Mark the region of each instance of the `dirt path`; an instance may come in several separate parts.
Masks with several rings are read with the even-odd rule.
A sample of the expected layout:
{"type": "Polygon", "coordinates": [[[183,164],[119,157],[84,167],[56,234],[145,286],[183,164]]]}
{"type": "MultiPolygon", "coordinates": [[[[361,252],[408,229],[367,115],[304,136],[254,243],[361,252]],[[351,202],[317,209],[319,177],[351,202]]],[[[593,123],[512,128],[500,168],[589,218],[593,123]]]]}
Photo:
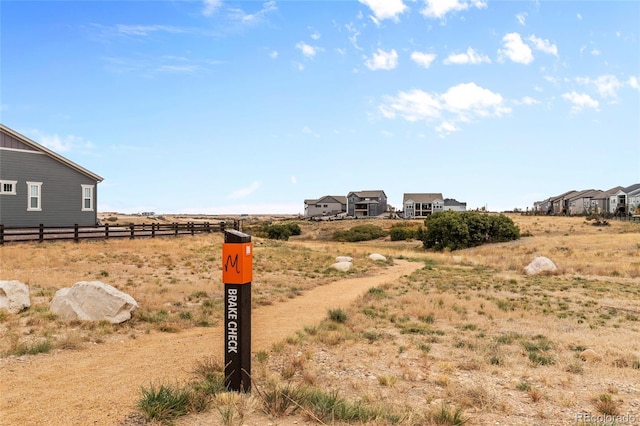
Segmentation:
{"type": "MultiPolygon", "coordinates": [[[[155,383],[180,381],[189,377],[197,361],[212,355],[222,357],[223,337],[222,326],[212,328],[187,330],[176,334],[159,334],[141,335],[134,339],[123,337],[120,342],[98,345],[78,351],[62,351],[58,353],[27,357],[24,361],[12,360],[0,368],[0,425],[117,425],[134,410],[136,402],[140,395],[140,387],[155,383]]],[[[274,305],[254,309],[252,313],[252,351],[268,350],[272,345],[308,325],[316,323],[325,318],[328,309],[345,308],[370,288],[399,279],[421,267],[421,263],[396,260],[394,266],[375,276],[342,280],[310,290],[299,297],[274,305]]]]}

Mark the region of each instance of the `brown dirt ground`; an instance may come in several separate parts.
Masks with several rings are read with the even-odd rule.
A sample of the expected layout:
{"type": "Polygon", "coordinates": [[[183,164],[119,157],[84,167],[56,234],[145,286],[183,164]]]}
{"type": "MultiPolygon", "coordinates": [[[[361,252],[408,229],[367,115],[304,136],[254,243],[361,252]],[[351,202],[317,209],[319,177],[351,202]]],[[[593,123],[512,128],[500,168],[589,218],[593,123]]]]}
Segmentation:
{"type": "MultiPolygon", "coordinates": [[[[134,340],[122,336],[118,340],[75,351],[68,350],[10,359],[0,365],[0,425],[124,425],[135,411],[141,387],[154,383],[176,383],[188,379],[196,363],[204,358],[212,356],[222,357],[224,331],[220,325],[213,328],[199,328],[187,330],[176,334],[156,333],[137,336],[134,340]]],[[[252,348],[254,352],[265,350],[305,326],[317,323],[326,317],[328,309],[344,308],[370,288],[393,282],[421,267],[422,263],[394,260],[394,266],[374,276],[340,280],[311,290],[299,297],[272,305],[255,308],[252,313],[252,348]]],[[[185,419],[180,424],[212,424],[211,420],[185,419]]]]}

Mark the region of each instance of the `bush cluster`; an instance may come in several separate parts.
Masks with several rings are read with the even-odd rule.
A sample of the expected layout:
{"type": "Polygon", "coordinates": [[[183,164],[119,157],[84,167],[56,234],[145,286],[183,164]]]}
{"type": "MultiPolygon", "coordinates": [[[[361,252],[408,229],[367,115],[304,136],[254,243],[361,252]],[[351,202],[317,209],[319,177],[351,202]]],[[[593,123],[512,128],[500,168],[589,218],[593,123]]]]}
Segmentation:
{"type": "Polygon", "coordinates": [[[426,230],[421,234],[421,239],[425,248],[440,251],[447,249],[454,250],[477,246],[488,243],[503,242],[520,239],[520,230],[510,218],[504,215],[493,215],[477,212],[463,212],[447,211],[433,214],[425,219],[426,230]]]}
{"type": "Polygon", "coordinates": [[[288,240],[290,236],[301,235],[301,230],[300,226],[296,223],[292,222],[282,224],[265,224],[260,231],[260,235],[266,237],[270,239],[283,240],[288,240]]]}
{"type": "Polygon", "coordinates": [[[378,226],[369,224],[367,225],[362,225],[356,226],[348,230],[343,230],[335,231],[333,235],[333,240],[337,241],[346,242],[368,241],[386,236],[388,233],[378,226]]]}
{"type": "Polygon", "coordinates": [[[409,227],[403,226],[393,226],[390,231],[390,239],[393,241],[398,241],[414,239],[420,239],[424,231],[422,227],[416,228],[409,227]]]}

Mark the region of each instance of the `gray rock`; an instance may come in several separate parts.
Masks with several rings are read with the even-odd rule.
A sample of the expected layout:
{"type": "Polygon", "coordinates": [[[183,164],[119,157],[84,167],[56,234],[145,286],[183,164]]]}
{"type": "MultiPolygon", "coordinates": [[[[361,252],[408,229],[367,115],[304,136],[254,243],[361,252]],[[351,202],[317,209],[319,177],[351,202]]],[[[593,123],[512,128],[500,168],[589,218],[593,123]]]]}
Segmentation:
{"type": "Polygon", "coordinates": [[[16,314],[25,309],[30,307],[30,299],[28,286],[21,282],[16,280],[4,281],[0,281],[0,309],[3,309],[11,313],[16,314]]]}
{"type": "Polygon", "coordinates": [[[50,310],[64,320],[82,320],[95,321],[106,320],[112,323],[119,323],[129,320],[133,312],[138,306],[137,302],[129,295],[118,290],[110,285],[97,281],[89,282],[83,281],[75,283],[73,287],[60,289],[55,294],[50,306],[50,310]]]}
{"type": "Polygon", "coordinates": [[[555,272],[557,269],[556,265],[549,259],[541,256],[542,257],[536,257],[529,265],[524,268],[525,275],[536,275],[545,272],[555,272]]]}
{"type": "Polygon", "coordinates": [[[353,258],[348,256],[337,256],[336,258],[336,262],[352,262],[353,258]]]}

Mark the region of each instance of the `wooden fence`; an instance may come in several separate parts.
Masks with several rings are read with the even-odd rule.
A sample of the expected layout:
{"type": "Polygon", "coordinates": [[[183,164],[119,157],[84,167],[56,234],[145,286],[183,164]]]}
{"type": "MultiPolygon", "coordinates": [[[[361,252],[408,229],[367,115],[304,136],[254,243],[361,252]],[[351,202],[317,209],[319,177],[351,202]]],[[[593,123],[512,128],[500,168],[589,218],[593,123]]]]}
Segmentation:
{"type": "MultiPolygon", "coordinates": [[[[230,228],[229,224],[222,222],[214,224],[207,222],[200,223],[188,222],[182,223],[162,224],[158,223],[121,225],[105,225],[90,227],[76,225],[64,227],[46,227],[42,224],[36,227],[6,227],[0,224],[0,245],[16,242],[62,240],[73,240],[77,242],[81,240],[94,239],[127,238],[153,238],[163,236],[191,235],[216,232],[224,232],[225,228],[230,228]]],[[[233,229],[240,230],[242,223],[234,219],[233,229]]]]}

